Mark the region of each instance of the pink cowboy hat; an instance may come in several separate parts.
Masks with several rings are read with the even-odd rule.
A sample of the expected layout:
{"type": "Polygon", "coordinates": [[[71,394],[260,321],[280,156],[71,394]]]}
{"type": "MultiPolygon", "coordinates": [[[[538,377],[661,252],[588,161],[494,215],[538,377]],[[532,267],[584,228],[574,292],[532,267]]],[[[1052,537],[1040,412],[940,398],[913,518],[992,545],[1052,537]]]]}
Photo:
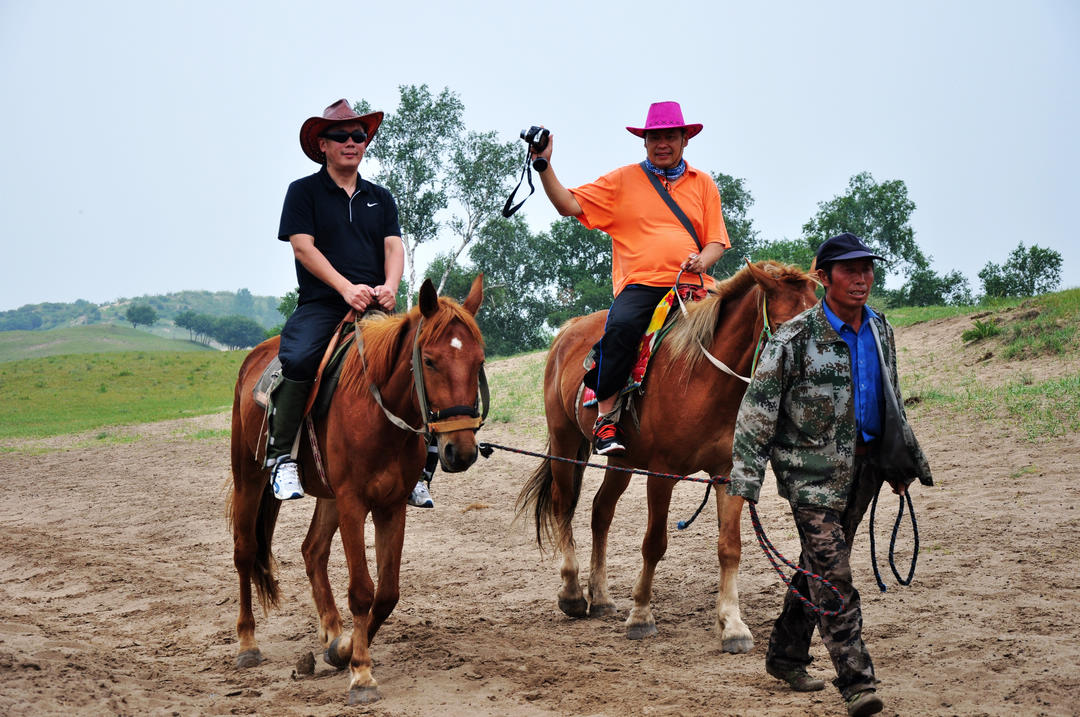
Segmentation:
{"type": "Polygon", "coordinates": [[[626,127],[628,131],[639,137],[644,137],[646,130],[671,129],[685,129],[687,140],[695,136],[703,129],[703,124],[688,124],[684,122],[680,105],[676,102],[669,101],[667,102],[657,102],[650,105],[644,128],[626,127]]]}
{"type": "Polygon", "coordinates": [[[326,161],[324,153],[320,151],[318,136],[329,127],[334,124],[350,121],[357,121],[362,122],[366,129],[370,142],[374,137],[383,119],[383,112],[378,111],[362,115],[356,113],[346,99],[340,99],[327,107],[321,117],[311,117],[304,122],[300,131],[300,143],[305,154],[315,162],[321,164],[326,161]]]}

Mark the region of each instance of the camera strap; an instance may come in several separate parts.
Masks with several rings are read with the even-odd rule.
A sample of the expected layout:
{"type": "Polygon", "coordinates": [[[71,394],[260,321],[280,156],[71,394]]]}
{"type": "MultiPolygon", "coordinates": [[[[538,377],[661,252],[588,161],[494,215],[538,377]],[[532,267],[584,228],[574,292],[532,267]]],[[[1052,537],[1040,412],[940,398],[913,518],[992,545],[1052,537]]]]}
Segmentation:
{"type": "Polygon", "coordinates": [[[647,168],[645,162],[641,162],[639,165],[649,179],[654,188],[675,216],[689,233],[695,242],[699,252],[703,250],[702,245],[694,228],[691,222],[684,212],[671,195],[669,191],[663,186],[656,175],[647,168]]]}
{"type": "Polygon", "coordinates": [[[502,210],[502,216],[507,219],[516,212],[535,191],[532,178],[532,174],[530,160],[530,152],[526,150],[524,165],[517,184],[506,201],[502,210]],[[512,203],[516,194],[525,180],[527,181],[530,191],[521,201],[512,206],[512,203]]]}

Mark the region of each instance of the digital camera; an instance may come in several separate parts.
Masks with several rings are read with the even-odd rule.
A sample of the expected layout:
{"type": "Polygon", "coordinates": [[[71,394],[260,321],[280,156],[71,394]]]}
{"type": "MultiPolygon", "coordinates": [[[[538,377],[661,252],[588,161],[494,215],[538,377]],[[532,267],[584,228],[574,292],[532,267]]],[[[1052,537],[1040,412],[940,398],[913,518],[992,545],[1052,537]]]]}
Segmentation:
{"type": "Polygon", "coordinates": [[[548,129],[537,126],[531,126],[530,128],[521,130],[520,134],[520,138],[529,144],[532,151],[536,153],[542,152],[547,146],[550,133],[548,129]]]}

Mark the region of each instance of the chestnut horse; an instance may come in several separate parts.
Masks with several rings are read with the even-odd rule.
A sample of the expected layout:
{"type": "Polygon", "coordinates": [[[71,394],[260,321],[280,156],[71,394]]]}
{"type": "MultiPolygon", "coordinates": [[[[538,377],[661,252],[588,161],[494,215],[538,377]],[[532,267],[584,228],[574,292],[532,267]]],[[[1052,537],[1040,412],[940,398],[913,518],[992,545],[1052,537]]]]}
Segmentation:
{"type": "MultiPolygon", "coordinates": [[[[358,328],[363,340],[363,356],[350,346],[329,411],[314,423],[329,489],[321,483],[311,450],[303,440],[300,461],[307,492],[318,498],[302,551],[319,619],[319,635],[327,662],[340,668],[350,666],[349,704],[371,702],[379,699],[369,648],[371,640],[397,604],[407,499],[421,472],[427,453],[424,431],[436,434],[442,468],[448,472],[464,471],[477,460],[476,430],[481,420],[476,411],[484,358],[483,341],[474,316],[482,301],[482,274],[476,278],[463,305],[438,296],[429,280],[420,289],[418,306],[406,314],[362,320],[358,328]],[[349,573],[348,600],[353,622],[351,637],[345,635],[328,580],[327,567],[332,537],[339,527],[349,573]],[[377,589],[369,573],[365,547],[365,520],[372,515],[378,582],[377,589]],[[393,424],[391,415],[407,424],[412,430],[393,424]],[[384,408],[377,404],[372,387],[378,389],[384,408]],[[422,371],[422,380],[414,381],[413,371],[422,371]]],[[[277,337],[258,345],[242,364],[236,385],[232,421],[233,490],[228,505],[240,591],[238,667],[249,667],[263,661],[255,640],[251,582],[265,611],[277,604],[279,593],[270,546],[280,504],[274,497],[261,461],[266,411],[255,403],[252,388],[278,351],[277,337]]]]}
{"type": "MultiPolygon", "coordinates": [[[[703,300],[688,307],[688,316],[679,318],[652,358],[646,381],[648,396],[635,399],[639,425],[624,411],[621,427],[629,442],[627,456],[609,459],[602,485],[594,496],[591,523],[593,539],[587,598],[582,592],[571,522],[580,495],[583,466],[546,458],[522,489],[518,501],[518,513],[533,511],[540,548],[549,540],[562,552],[561,587],[557,596],[560,610],[573,617],[613,615],[615,606],[607,591],[606,556],[608,532],[617,502],[629,484],[630,475],[609,466],[638,467],[656,472],[686,476],[702,470],[713,476],[730,473],[735,418],[747,383],[703,361],[703,348],[740,375],[749,376],[759,338],[766,321],[772,329],[815,303],[815,282],[801,269],[772,262],[749,264],[735,275],[719,283],[703,300]]],[[[599,312],[567,322],[554,341],[546,362],[544,394],[550,456],[582,460],[589,456],[596,408],[576,408],[586,354],[601,335],[607,312],[599,312]]],[[[737,573],[741,555],[740,518],[744,500],[717,489],[719,580],[716,623],[724,651],[738,653],[751,650],[754,639],[738,613],[737,573]]],[[[667,549],[667,521],[674,480],[651,476],[647,478],[648,518],[642,547],[643,567],[633,589],[634,605],[626,621],[627,638],[640,639],[658,632],[650,605],[655,568],[667,549]]]]}

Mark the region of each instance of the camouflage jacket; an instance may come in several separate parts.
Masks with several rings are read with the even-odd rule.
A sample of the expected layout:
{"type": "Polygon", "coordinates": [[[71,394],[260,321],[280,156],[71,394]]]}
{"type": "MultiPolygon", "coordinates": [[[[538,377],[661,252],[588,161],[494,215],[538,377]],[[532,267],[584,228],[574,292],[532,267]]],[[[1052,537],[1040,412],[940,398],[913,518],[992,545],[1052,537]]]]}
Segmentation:
{"type": "MultiPolygon", "coordinates": [[[[795,503],[843,511],[851,494],[856,432],[850,351],[846,343],[830,325],[820,303],[783,324],[764,348],[752,381],[743,398],[735,429],[730,493],[757,502],[763,480],[766,460],[771,460],[780,495],[795,503]]],[[[901,425],[890,428],[900,432],[922,483],[932,484],[929,466],[907,422],[899,392],[893,329],[880,314],[873,321],[885,392],[893,391],[901,425]]]]}

